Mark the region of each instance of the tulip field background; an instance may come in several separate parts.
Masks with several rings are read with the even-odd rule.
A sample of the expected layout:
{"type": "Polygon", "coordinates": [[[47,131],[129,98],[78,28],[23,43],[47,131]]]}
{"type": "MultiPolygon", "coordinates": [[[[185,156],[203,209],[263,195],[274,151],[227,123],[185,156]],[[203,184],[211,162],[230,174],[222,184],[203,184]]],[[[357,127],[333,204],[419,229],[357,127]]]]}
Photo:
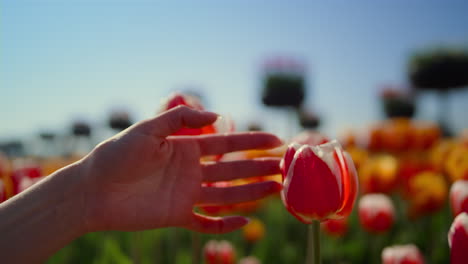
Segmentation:
{"type": "MultiPolygon", "coordinates": [[[[182,229],[170,228],[171,229],[137,232],[104,232],[85,235],[63,249],[50,259],[47,263],[176,263],[192,263],[192,245],[193,233],[182,229]]],[[[360,226],[355,212],[351,215],[349,232],[346,236],[335,238],[322,233],[322,245],[323,263],[380,263],[380,251],[386,245],[414,243],[421,249],[429,263],[447,263],[449,256],[449,250],[447,240],[447,234],[452,218],[446,205],[441,211],[430,217],[425,217],[416,221],[410,221],[399,216],[400,220],[389,234],[379,235],[373,235],[365,233],[360,226]]],[[[279,199],[270,199],[256,215],[265,223],[265,236],[251,247],[251,255],[257,256],[264,263],[304,263],[307,228],[287,212],[279,199]]],[[[200,235],[201,243],[214,239],[220,240],[225,239],[233,243],[235,247],[237,258],[245,256],[248,246],[240,230],[226,235],[200,235]]]]}
{"type": "MultiPolygon", "coordinates": [[[[201,3],[160,2],[143,0],[72,0],[66,1],[44,0],[0,1],[1,50],[0,71],[0,112],[2,116],[0,130],[0,202],[6,201],[58,169],[83,157],[99,143],[138,122],[181,104],[196,109],[213,111],[223,116],[218,123],[200,129],[184,128],[176,135],[194,135],[240,131],[264,131],[276,134],[287,144],[272,150],[253,150],[225,155],[222,159],[282,157],[291,141],[314,146],[336,139],[350,155],[357,169],[359,192],[351,215],[332,231],[328,225],[322,224],[321,249],[323,264],[382,263],[382,250],[389,246],[414,244],[423,255],[425,264],[450,263],[450,250],[447,236],[455,216],[468,209],[468,22],[468,1],[370,1],[339,3],[332,1],[208,1],[201,3]],[[370,194],[381,194],[391,199],[392,209],[384,219],[363,221],[359,206],[361,197],[370,194]],[[451,187],[461,182],[462,193],[455,199],[451,187]]],[[[288,213],[279,194],[261,201],[218,208],[196,208],[203,213],[240,214],[253,219],[247,228],[227,234],[218,235],[200,234],[178,228],[128,232],[109,231],[85,234],[54,254],[46,263],[137,264],[168,263],[219,264],[206,262],[205,247],[209,241],[225,241],[232,246],[234,259],[221,264],[260,264],[240,261],[244,257],[255,256],[261,264],[305,263],[309,228],[288,213]]],[[[281,174],[234,181],[219,187],[272,179],[282,183],[281,174]]]]}

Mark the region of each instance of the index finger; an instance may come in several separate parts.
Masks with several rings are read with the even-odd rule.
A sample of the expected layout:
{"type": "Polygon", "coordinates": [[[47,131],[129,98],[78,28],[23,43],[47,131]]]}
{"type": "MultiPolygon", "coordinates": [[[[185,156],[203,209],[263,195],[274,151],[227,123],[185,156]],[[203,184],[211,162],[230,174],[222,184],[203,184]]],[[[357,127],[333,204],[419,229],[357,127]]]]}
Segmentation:
{"type": "Polygon", "coordinates": [[[263,132],[242,132],[240,133],[217,134],[207,135],[197,137],[197,141],[202,155],[213,155],[236,151],[252,149],[267,149],[277,147],[284,143],[276,136],[272,134],[263,132]]]}

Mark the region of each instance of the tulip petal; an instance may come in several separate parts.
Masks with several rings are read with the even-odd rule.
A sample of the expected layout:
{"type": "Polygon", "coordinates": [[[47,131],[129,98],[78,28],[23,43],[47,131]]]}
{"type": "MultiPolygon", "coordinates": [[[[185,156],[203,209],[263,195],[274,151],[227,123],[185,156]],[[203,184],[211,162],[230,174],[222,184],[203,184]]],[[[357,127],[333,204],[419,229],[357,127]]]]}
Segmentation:
{"type": "Polygon", "coordinates": [[[293,159],[295,154],[297,151],[297,150],[302,146],[296,143],[293,143],[289,145],[287,150],[281,162],[280,166],[282,177],[283,182],[288,172],[290,165],[293,159]]]}
{"type": "Polygon", "coordinates": [[[357,197],[358,189],[358,184],[357,173],[353,162],[348,153],[344,152],[341,148],[336,148],[335,159],[340,166],[340,169],[342,178],[343,190],[344,190],[343,195],[342,206],[336,214],[340,217],[344,217],[348,216],[351,212],[355,201],[357,197]]]}

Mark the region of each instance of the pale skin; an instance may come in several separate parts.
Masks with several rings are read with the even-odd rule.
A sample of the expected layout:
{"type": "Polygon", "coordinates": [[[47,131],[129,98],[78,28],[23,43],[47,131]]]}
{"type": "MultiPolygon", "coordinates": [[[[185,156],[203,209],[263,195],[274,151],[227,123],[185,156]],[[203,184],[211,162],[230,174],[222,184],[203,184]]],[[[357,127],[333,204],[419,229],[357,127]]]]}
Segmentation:
{"type": "Polygon", "coordinates": [[[24,192],[1,204],[0,209],[0,259],[12,263],[39,263],[45,260],[58,250],[78,237],[89,232],[108,230],[132,231],[168,227],[180,227],[199,232],[210,233],[226,233],[242,227],[248,220],[243,216],[209,217],[194,212],[194,207],[201,205],[218,205],[229,204],[259,199],[281,190],[281,185],[270,181],[225,188],[203,187],[202,183],[273,174],[279,173],[279,159],[273,158],[241,161],[219,162],[200,162],[200,158],[207,155],[215,155],[239,150],[272,148],[283,144],[276,136],[262,132],[195,136],[174,137],[168,136],[183,127],[200,127],[213,123],[218,117],[215,113],[193,110],[182,106],[163,113],[156,117],[138,123],[119,134],[100,144],[88,155],[79,161],[56,172],[24,192]]]}

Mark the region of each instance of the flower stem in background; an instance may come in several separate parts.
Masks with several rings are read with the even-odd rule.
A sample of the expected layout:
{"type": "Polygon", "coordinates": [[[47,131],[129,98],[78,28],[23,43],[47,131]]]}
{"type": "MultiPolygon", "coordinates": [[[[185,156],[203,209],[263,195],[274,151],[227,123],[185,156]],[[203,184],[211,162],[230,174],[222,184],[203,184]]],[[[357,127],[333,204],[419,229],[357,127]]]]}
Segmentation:
{"type": "Polygon", "coordinates": [[[309,225],[308,236],[307,256],[306,260],[306,264],[320,264],[321,262],[320,249],[320,222],[316,220],[312,220],[314,221],[309,225]]]}

